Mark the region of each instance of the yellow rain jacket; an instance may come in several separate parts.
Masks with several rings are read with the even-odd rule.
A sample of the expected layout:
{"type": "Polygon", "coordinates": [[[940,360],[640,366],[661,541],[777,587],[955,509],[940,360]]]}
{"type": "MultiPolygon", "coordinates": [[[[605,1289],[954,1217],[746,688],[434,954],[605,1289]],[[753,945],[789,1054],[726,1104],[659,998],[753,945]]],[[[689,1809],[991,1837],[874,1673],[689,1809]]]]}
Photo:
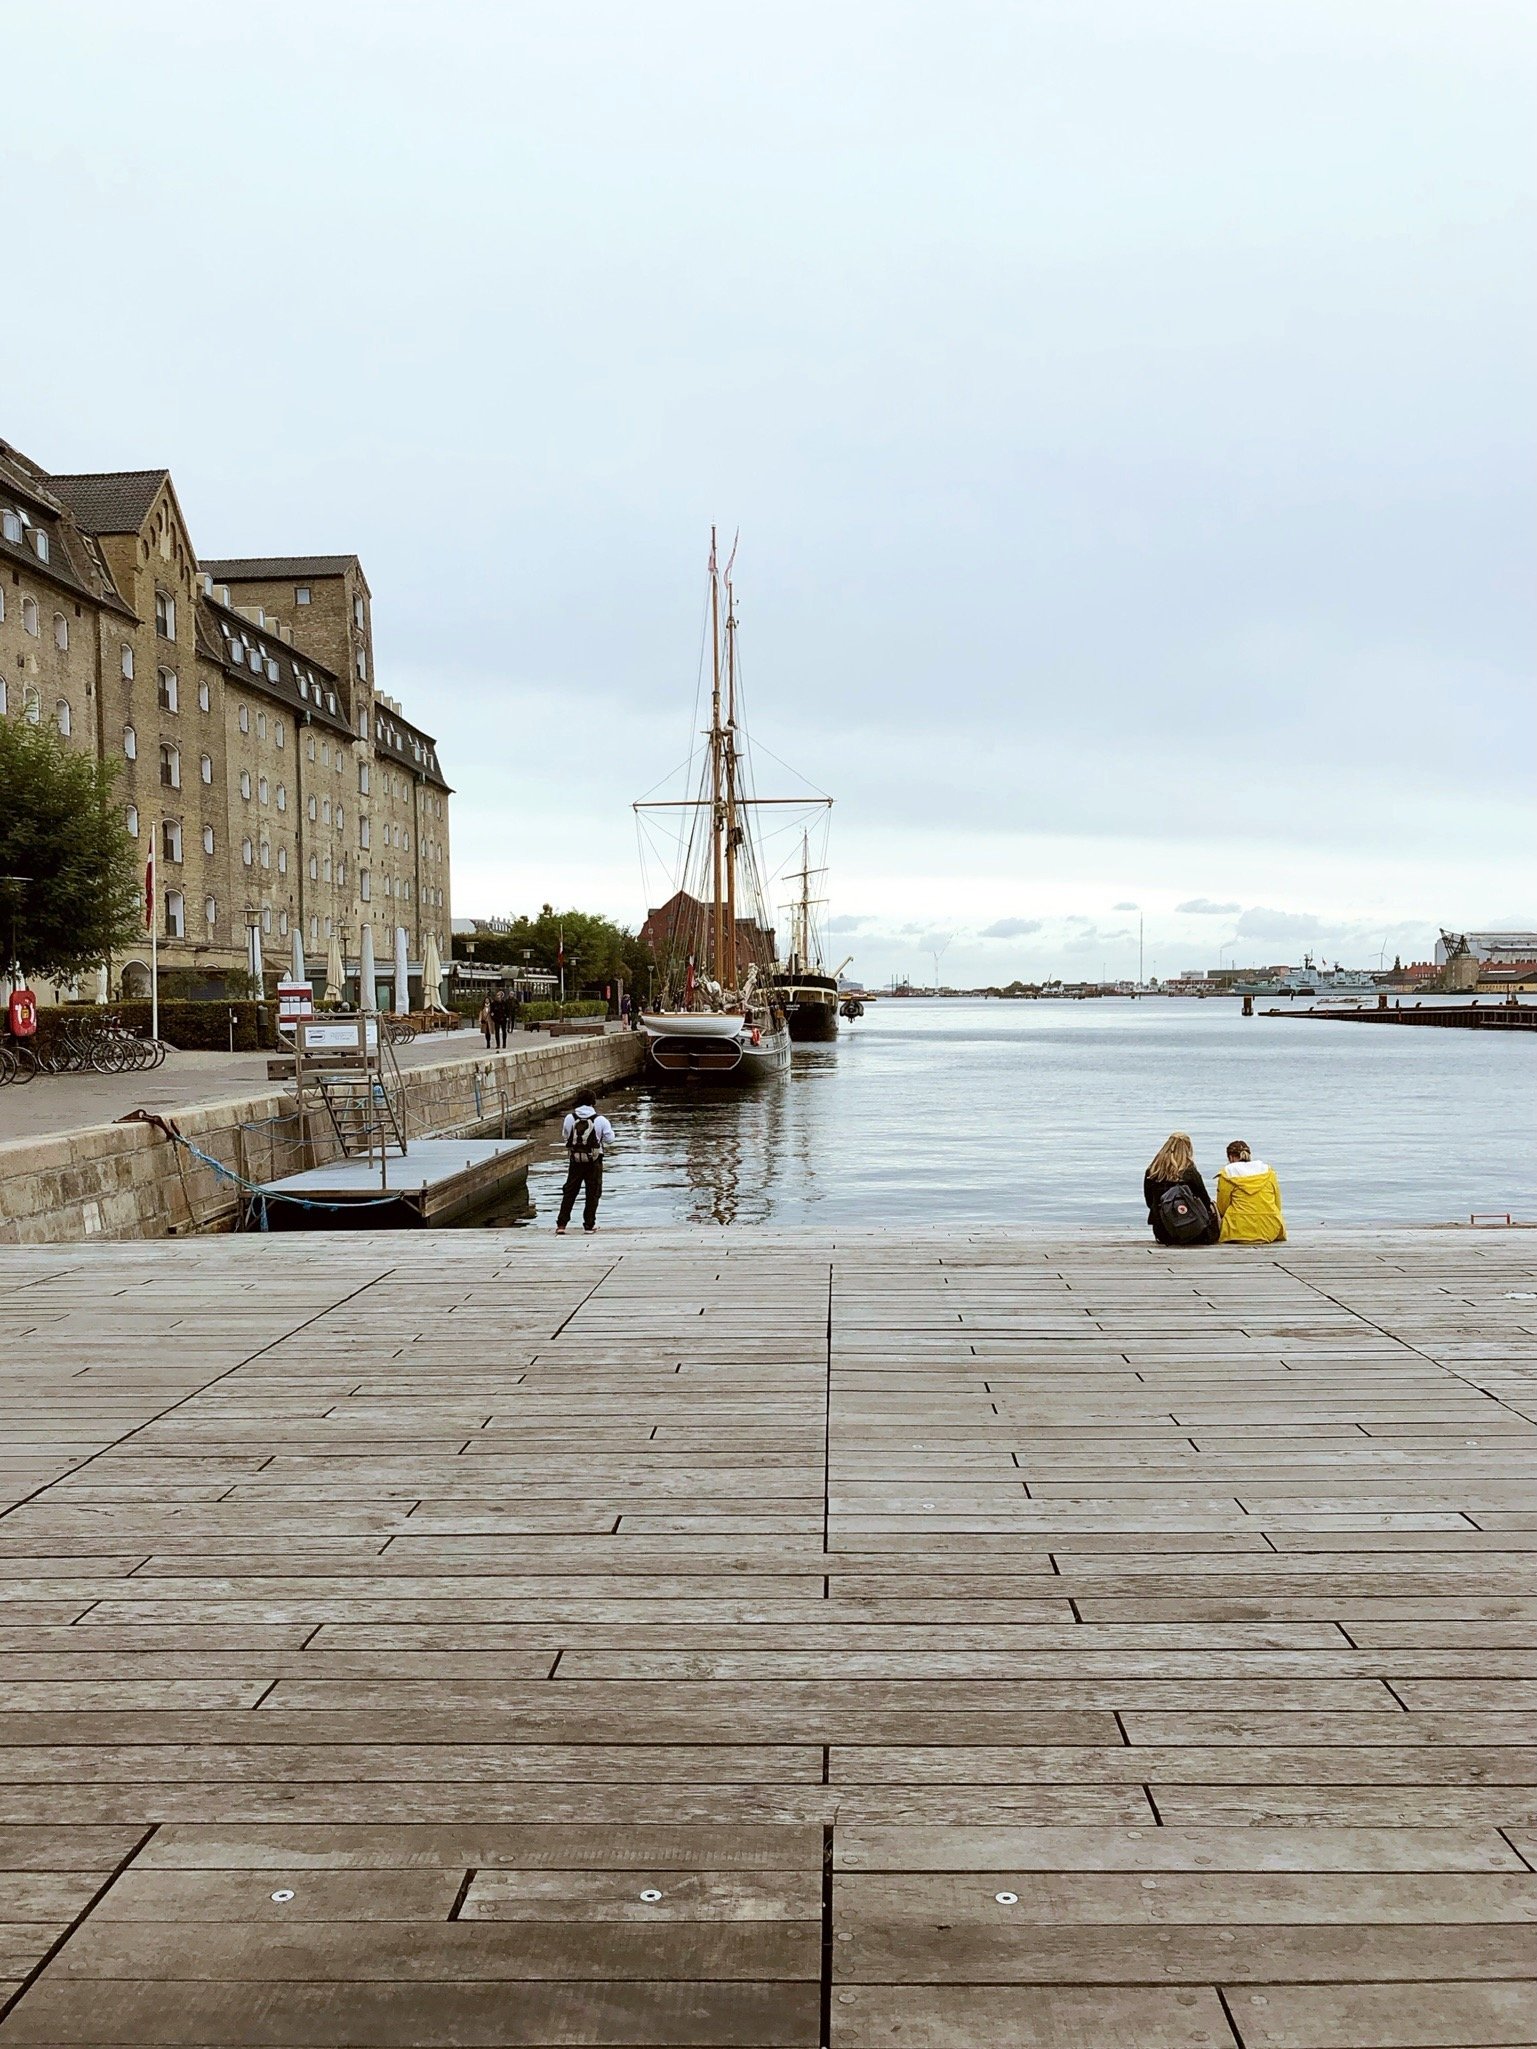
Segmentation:
{"type": "Polygon", "coordinates": [[[1218,1174],[1216,1205],[1221,1222],[1219,1242],[1269,1244],[1287,1240],[1278,1181],[1274,1170],[1261,1160],[1227,1161],[1218,1174]]]}

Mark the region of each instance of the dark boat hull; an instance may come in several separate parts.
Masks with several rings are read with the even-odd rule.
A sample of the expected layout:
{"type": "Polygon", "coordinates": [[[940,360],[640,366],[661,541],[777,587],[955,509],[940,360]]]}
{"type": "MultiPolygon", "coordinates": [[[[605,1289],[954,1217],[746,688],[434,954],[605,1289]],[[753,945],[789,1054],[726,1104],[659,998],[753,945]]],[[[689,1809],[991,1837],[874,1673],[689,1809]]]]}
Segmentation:
{"type": "Polygon", "coordinates": [[[791,1039],[798,1043],[823,1043],[836,1040],[838,1030],[838,1018],[836,1002],[792,1000],[787,1004],[787,1023],[791,1039]]]}

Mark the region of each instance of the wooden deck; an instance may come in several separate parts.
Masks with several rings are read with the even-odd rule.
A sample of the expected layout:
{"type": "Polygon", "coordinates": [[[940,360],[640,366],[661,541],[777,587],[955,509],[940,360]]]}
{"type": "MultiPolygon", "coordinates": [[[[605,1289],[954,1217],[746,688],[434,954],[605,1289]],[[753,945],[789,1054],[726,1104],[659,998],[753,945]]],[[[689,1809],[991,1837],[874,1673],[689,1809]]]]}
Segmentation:
{"type": "Polygon", "coordinates": [[[1368,1234],[1176,1255],[1109,1239],[703,1232],[566,1239],[531,1233],[260,1238],[0,1252],[5,1351],[0,1656],[0,2045],[817,2045],[919,2049],[1411,2049],[1536,2043],[1537,1800],[1531,1751],[1537,1239],[1521,1232],[1368,1234]]]}

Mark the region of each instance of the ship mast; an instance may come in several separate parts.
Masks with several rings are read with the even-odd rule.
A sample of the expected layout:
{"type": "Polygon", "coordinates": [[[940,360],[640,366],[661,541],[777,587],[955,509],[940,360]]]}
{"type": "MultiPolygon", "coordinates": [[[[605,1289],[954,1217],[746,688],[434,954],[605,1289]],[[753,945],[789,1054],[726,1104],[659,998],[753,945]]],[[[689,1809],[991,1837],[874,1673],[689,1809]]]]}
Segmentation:
{"type": "Polygon", "coordinates": [[[726,948],[727,975],[723,978],[726,987],[736,992],[740,987],[740,967],[738,956],[737,887],[737,849],[740,837],[737,818],[736,684],[734,596],[727,563],[725,639],[727,691],[727,716],[722,748],[725,786],[724,837],[726,948]]]}
{"type": "Polygon", "coordinates": [[[712,675],[712,705],[710,735],[711,790],[712,936],[711,968],[717,981],[724,986],[723,875],[723,755],[720,620],[720,584],[716,548],[716,529],[711,526],[710,583],[712,675]]]}

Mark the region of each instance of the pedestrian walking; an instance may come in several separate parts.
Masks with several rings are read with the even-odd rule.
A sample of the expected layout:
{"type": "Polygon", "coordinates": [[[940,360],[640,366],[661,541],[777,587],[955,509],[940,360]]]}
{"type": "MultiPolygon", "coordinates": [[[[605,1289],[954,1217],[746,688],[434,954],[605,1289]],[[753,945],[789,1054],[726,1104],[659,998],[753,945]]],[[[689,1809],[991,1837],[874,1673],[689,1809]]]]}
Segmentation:
{"type": "Polygon", "coordinates": [[[603,1159],[606,1148],[614,1142],[614,1130],[608,1119],[597,1112],[591,1101],[584,1096],[563,1121],[563,1137],[569,1159],[556,1225],[557,1236],[566,1233],[579,1191],[583,1198],[583,1231],[590,1234],[595,1229],[603,1182],[603,1159]]]}
{"type": "Polygon", "coordinates": [[[510,1027],[511,1002],[505,990],[499,990],[491,1005],[497,1050],[503,1050],[507,1046],[510,1027]]]}
{"type": "Polygon", "coordinates": [[[487,1050],[491,1050],[495,1027],[491,1000],[489,996],[484,999],[478,1018],[479,1026],[483,1033],[487,1050]]]}

